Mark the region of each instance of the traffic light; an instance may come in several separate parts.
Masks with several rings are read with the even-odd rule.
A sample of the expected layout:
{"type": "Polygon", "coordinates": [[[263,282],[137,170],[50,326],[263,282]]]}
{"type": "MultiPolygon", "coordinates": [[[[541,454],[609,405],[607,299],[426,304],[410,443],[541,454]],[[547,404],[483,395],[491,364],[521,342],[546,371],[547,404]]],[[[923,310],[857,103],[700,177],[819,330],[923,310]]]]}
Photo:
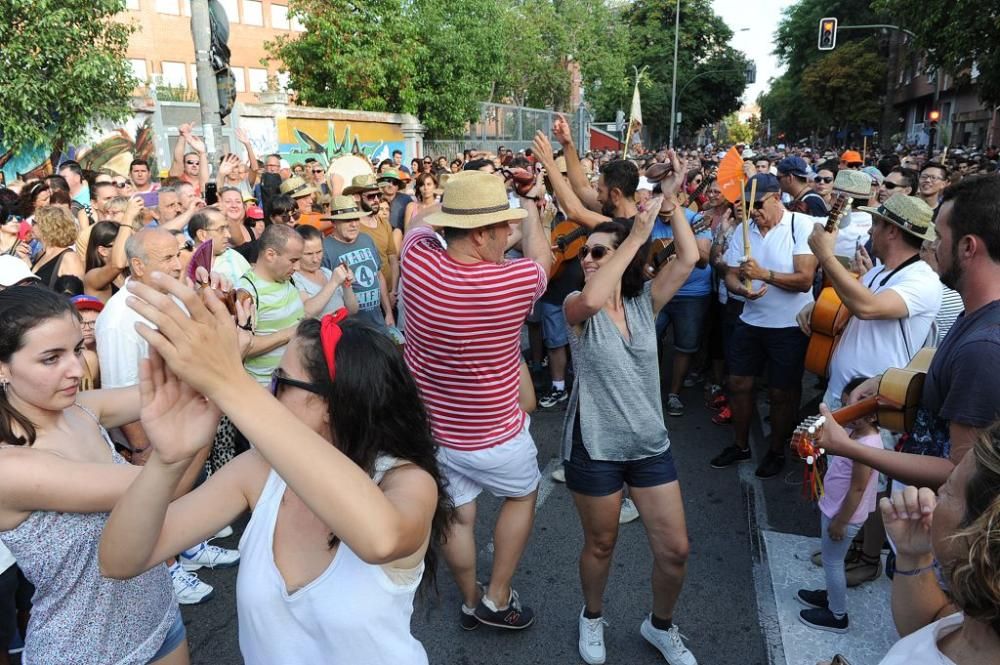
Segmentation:
{"type": "Polygon", "coordinates": [[[932,124],[936,124],[940,119],[940,111],[935,109],[930,111],[928,115],[928,119],[932,124]]]}
{"type": "Polygon", "coordinates": [[[825,17],[820,20],[819,26],[818,49],[822,51],[834,50],[836,43],[836,38],[838,19],[833,17],[825,17]]]}

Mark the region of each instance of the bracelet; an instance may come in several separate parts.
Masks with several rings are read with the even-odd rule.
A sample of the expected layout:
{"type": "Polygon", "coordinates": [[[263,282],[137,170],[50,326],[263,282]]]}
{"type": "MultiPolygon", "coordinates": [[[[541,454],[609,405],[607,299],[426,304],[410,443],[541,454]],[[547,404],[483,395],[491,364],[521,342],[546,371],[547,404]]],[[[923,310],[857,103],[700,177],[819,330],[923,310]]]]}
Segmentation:
{"type": "Polygon", "coordinates": [[[774,271],[769,269],[768,274],[768,278],[766,281],[770,283],[773,283],[774,277],[774,271]]]}
{"type": "Polygon", "coordinates": [[[936,561],[927,566],[914,569],[910,570],[895,570],[893,574],[900,575],[910,577],[918,576],[926,572],[933,570],[936,564],[936,561]]]}

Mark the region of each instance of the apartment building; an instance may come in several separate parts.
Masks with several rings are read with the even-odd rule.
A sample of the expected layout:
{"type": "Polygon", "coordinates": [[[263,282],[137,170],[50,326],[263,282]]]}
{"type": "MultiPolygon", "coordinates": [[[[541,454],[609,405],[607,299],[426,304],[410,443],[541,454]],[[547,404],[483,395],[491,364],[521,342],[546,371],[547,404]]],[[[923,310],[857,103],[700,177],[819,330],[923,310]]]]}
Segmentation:
{"type": "MultiPolygon", "coordinates": [[[[196,87],[196,70],[194,49],[190,26],[190,0],[127,0],[128,17],[140,28],[131,38],[127,54],[136,78],[147,83],[194,91],[196,87]]],[[[299,22],[289,17],[287,0],[219,0],[230,22],[231,63],[239,101],[250,103],[257,101],[256,93],[267,89],[269,77],[274,77],[282,88],[287,81],[279,72],[280,61],[270,60],[264,44],[280,35],[293,35],[304,30],[299,22]]]]}

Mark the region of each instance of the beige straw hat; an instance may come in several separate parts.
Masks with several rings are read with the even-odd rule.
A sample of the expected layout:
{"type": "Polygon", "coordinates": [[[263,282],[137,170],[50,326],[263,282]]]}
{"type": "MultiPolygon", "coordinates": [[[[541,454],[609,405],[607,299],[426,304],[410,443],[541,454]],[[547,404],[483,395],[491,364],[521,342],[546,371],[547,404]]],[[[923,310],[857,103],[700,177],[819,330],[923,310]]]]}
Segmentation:
{"type": "Polygon", "coordinates": [[[331,206],[331,215],[322,217],[322,221],[350,221],[359,219],[368,215],[359,209],[357,204],[353,197],[348,195],[334,196],[331,206]]]}
{"type": "Polygon", "coordinates": [[[833,189],[847,194],[856,199],[862,198],[867,200],[871,193],[872,187],[872,178],[863,172],[850,170],[839,170],[835,178],[833,185],[833,189]]]}
{"type": "Polygon", "coordinates": [[[281,194],[287,195],[293,198],[301,198],[317,192],[317,190],[306,182],[300,176],[294,176],[282,182],[279,188],[281,194]]]}
{"type": "Polygon", "coordinates": [[[379,191],[379,187],[374,174],[363,174],[354,177],[350,186],[343,189],[343,194],[348,195],[359,194],[368,191],[379,191]]]}
{"type": "Polygon", "coordinates": [[[894,225],[915,236],[927,240],[933,240],[937,237],[933,222],[933,210],[920,198],[897,193],[889,198],[878,207],[860,206],[858,210],[867,212],[894,225]]]}
{"type": "Polygon", "coordinates": [[[522,220],[527,217],[527,211],[520,208],[511,208],[504,181],[495,175],[476,171],[466,171],[451,176],[444,188],[440,211],[427,215],[426,222],[433,226],[472,229],[507,221],[522,220]]]}

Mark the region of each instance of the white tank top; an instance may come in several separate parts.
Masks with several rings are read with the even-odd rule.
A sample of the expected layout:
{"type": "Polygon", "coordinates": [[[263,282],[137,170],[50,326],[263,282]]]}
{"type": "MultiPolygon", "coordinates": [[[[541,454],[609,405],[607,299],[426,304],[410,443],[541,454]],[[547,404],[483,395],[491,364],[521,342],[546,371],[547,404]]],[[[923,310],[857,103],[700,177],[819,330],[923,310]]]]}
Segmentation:
{"type": "MultiPolygon", "coordinates": [[[[318,578],[289,595],[273,558],[273,536],[280,502],[286,488],[285,482],[272,470],[240,542],[241,559],[237,581],[237,601],[240,649],[246,665],[274,665],[292,663],[322,663],[329,665],[426,665],[428,661],[424,647],[410,633],[414,596],[423,574],[422,562],[410,584],[401,585],[390,580],[381,566],[366,564],[341,541],[329,567],[318,578]]],[[[379,464],[380,471],[392,467],[379,464]]]]}

